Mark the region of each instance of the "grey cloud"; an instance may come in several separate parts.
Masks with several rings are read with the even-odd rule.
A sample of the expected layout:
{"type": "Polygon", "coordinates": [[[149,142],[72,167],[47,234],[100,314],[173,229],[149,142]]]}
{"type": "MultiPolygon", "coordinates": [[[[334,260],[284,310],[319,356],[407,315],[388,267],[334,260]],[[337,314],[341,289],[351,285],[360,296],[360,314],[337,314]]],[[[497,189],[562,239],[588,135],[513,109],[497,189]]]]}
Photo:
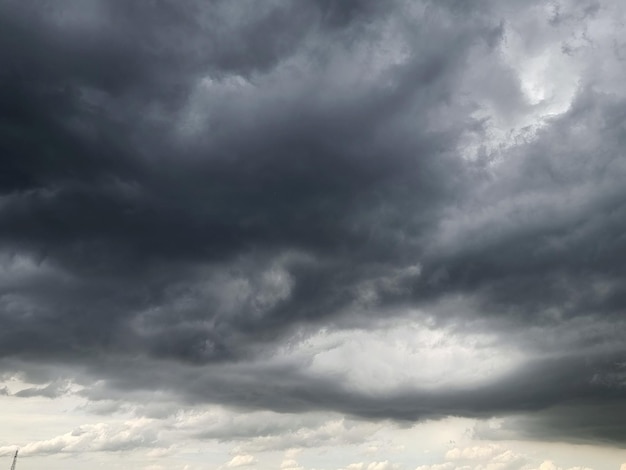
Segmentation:
{"type": "MultiPolygon", "coordinates": [[[[211,402],[226,404],[244,410],[269,409],[281,413],[295,413],[303,411],[337,411],[369,420],[393,419],[402,422],[440,418],[451,415],[484,418],[507,413],[524,413],[537,414],[533,421],[538,427],[544,418],[549,425],[546,430],[552,427],[550,414],[542,414],[546,410],[566,405],[572,409],[588,410],[589,417],[597,406],[608,410],[612,405],[619,407],[624,395],[624,371],[618,360],[620,355],[609,356],[604,352],[593,354],[584,351],[577,355],[570,354],[566,357],[543,357],[516,368],[506,375],[483,384],[449,387],[445,389],[425,390],[403,387],[381,394],[355,390],[333,377],[322,377],[300,372],[297,367],[264,367],[260,364],[236,367],[217,367],[206,369],[202,375],[196,368],[180,367],[175,370],[163,370],[158,363],[143,363],[139,373],[137,366],[118,367],[116,379],[97,388],[87,388],[82,395],[92,400],[108,399],[119,394],[117,398],[152,400],[159,397],[149,393],[157,387],[164,387],[175,395],[184,392],[183,400],[189,405],[211,402]],[[183,389],[173,384],[186,384],[183,389]]],[[[618,413],[612,420],[612,445],[621,445],[619,434],[623,428],[622,416],[618,413]]],[[[589,432],[585,438],[599,441],[602,433],[589,432]]],[[[272,433],[272,425],[255,428],[260,433],[272,433]]],[[[238,436],[246,428],[243,423],[230,437],[238,436]]],[[[580,414],[580,419],[584,422],[587,414],[580,414]]],[[[568,436],[564,431],[559,437],[568,436]]]]}
{"type": "MultiPolygon", "coordinates": [[[[464,124],[451,122],[432,132],[416,132],[403,123],[405,116],[413,115],[417,125],[427,125],[417,109],[438,109],[462,59],[464,38],[471,34],[491,34],[489,26],[477,22],[450,34],[431,25],[426,33],[437,35],[448,45],[461,47],[449,60],[439,56],[437,49],[429,46],[405,65],[392,68],[389,87],[374,82],[349,92],[331,88],[323,92],[329,97],[336,93],[340,103],[312,100],[298,93],[287,106],[269,101],[264,119],[255,119],[251,127],[226,108],[216,139],[199,138],[182,149],[166,138],[157,149],[142,122],[136,123],[103,108],[92,112],[79,92],[84,87],[71,68],[55,67],[55,74],[65,73],[61,90],[26,81],[12,82],[13,93],[5,95],[14,120],[6,141],[12,160],[8,185],[1,226],[7,251],[33,257],[40,263],[67,274],[61,286],[61,276],[49,278],[47,288],[64,295],[52,295],[40,290],[24,295],[28,285],[4,298],[17,311],[30,312],[38,321],[26,321],[24,315],[8,315],[5,321],[11,326],[3,343],[8,352],[23,347],[34,351],[86,351],[134,342],[126,322],[140,311],[155,308],[176,286],[188,282],[201,264],[227,263],[237,257],[278,255],[285,250],[300,250],[321,260],[298,273],[290,302],[265,315],[267,323],[245,319],[233,329],[277,330],[297,319],[315,319],[325,311],[329,315],[349,299],[341,283],[351,283],[361,274],[353,266],[399,257],[403,247],[388,243],[408,229],[418,234],[428,226],[434,208],[446,199],[446,173],[454,168],[464,171],[447,146],[454,143],[455,126],[464,124]],[[409,200],[417,219],[405,227],[405,213],[409,200]],[[328,297],[329,306],[315,305],[311,298],[328,297]],[[29,342],[11,329],[38,339],[29,342]]],[[[180,323],[149,348],[158,354],[202,361],[204,340],[211,342],[209,358],[232,356],[224,336],[180,323]]],[[[89,85],[112,96],[107,101],[126,100],[125,94],[87,80],[89,85]]],[[[49,55],[75,59],[74,51],[59,50],[49,55]]],[[[212,321],[211,306],[199,314],[212,321]]],[[[23,60],[38,64],[38,58],[26,56],[23,60]]],[[[356,31],[354,42],[367,33],[356,31]]],[[[154,15],[166,15],[157,8],[154,15]]]]}
{"type": "MultiPolygon", "coordinates": [[[[454,415],[477,416],[556,409],[566,401],[591,410],[606,400],[619,406],[625,397],[612,365],[626,353],[621,345],[624,275],[623,99],[594,88],[594,75],[588,72],[568,112],[552,118],[529,141],[471,160],[459,156],[467,135],[489,137],[489,120],[475,113],[485,101],[511,121],[535,108],[525,101],[519,78],[499,55],[510,17],[527,14],[516,2],[392,2],[386,7],[369,1],[267,2],[253,8],[246,2],[58,2],[44,10],[41,2],[6,1],[0,9],[0,57],[5,65],[0,77],[0,148],[5,161],[0,179],[0,243],[2,251],[0,282],[0,352],[8,371],[55,367],[85,383],[101,377],[106,385],[90,386],[83,394],[92,400],[130,397],[138,391],[163,390],[192,403],[206,401],[286,412],[327,409],[370,419],[416,420],[454,415]],[[535,347],[543,354],[501,380],[477,388],[428,392],[401,390],[378,398],[355,392],[331,380],[261,364],[258,372],[240,366],[269,355],[294,336],[353,322],[363,327],[414,308],[429,311],[438,324],[496,332],[521,347],[535,347]],[[494,92],[481,81],[487,63],[494,92]],[[452,297],[466,300],[460,309],[445,306],[452,297]],[[553,342],[536,331],[564,333],[553,342]],[[579,323],[598,327],[577,333],[579,323]]],[[[582,24],[600,13],[596,7],[570,4],[549,18],[552,29],[573,18],[582,24]]],[[[624,444],[624,423],[616,418],[609,433],[614,443],[624,444]]],[[[58,393],[46,386],[20,391],[25,396],[58,393]]],[[[606,432],[589,424],[587,438],[597,438],[606,432]]],[[[531,49],[552,37],[537,34],[531,49]]]]}
{"type": "Polygon", "coordinates": [[[494,182],[486,185],[482,193],[443,225],[445,243],[436,240],[431,260],[425,263],[424,278],[435,282],[437,273],[444,267],[446,274],[445,281],[428,283],[423,289],[461,290],[475,293],[485,301],[484,308],[493,312],[509,312],[527,316],[545,314],[547,310],[557,309],[561,318],[575,315],[620,314],[623,271],[619,255],[623,250],[623,201],[625,194],[621,181],[624,171],[621,154],[623,101],[588,90],[581,94],[568,113],[551,123],[533,142],[515,149],[509,161],[498,167],[494,182]]]}
{"type": "Polygon", "coordinates": [[[42,387],[31,387],[20,390],[13,395],[15,396],[25,398],[35,397],[56,398],[67,394],[69,390],[69,383],[62,381],[57,381],[42,387]]]}
{"type": "Polygon", "coordinates": [[[503,440],[521,438],[532,440],[541,440],[545,442],[558,442],[567,441],[579,444],[596,444],[610,446],[623,447],[623,432],[624,426],[621,417],[624,411],[622,401],[610,401],[606,403],[587,406],[576,403],[573,407],[565,405],[549,407],[536,413],[517,415],[503,419],[501,426],[497,429],[489,429],[488,426],[478,425],[473,431],[476,437],[483,439],[503,440]]]}

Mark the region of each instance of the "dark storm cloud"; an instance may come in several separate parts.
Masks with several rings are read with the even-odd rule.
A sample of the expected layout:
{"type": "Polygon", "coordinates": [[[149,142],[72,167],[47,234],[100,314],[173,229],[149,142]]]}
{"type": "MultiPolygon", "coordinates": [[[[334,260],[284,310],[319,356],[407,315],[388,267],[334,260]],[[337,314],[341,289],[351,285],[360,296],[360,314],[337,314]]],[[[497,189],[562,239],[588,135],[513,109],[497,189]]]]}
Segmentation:
{"type": "MultiPolygon", "coordinates": [[[[485,416],[498,413],[557,409],[562,400],[590,409],[604,401],[620,404],[625,397],[609,366],[626,352],[615,340],[623,331],[625,220],[623,101],[583,86],[569,112],[550,121],[533,141],[506,149],[501,163],[462,160],[458,149],[467,133],[488,133],[462,89],[471,70],[492,59],[503,36],[503,23],[488,2],[395,2],[385,5],[369,1],[267,2],[37,2],[4,1],[0,6],[0,149],[2,153],[0,233],[2,272],[0,279],[0,353],[8,365],[64,361],[79,377],[106,377],[108,386],[84,392],[93,400],[136,389],[165,389],[194,401],[209,401],[284,411],[335,410],[369,418],[422,419],[448,415],[485,416]],[[229,366],[272,350],[278,340],[303,328],[336,327],[347,317],[364,326],[400,307],[431,309],[439,323],[463,328],[477,317],[485,329],[504,331],[517,344],[534,346],[555,356],[483,387],[432,394],[405,391],[374,398],[289,369],[238,372],[229,366]],[[453,295],[468,298],[467,308],[451,312],[441,305],[453,295]],[[600,319],[595,330],[577,332],[573,326],[576,319],[600,319]],[[537,326],[565,336],[553,341],[534,337],[537,326]],[[367,309],[359,295],[365,285],[375,293],[367,309]]],[[[611,441],[624,443],[626,422],[612,423],[611,441]]],[[[60,390],[46,385],[20,394],[52,396],[60,390]]],[[[502,67],[502,89],[520,87],[502,67]]],[[[512,109],[522,108],[520,91],[509,99],[512,109]]],[[[605,432],[590,425],[588,438],[600,437],[605,432]]]]}
{"type": "Polygon", "coordinates": [[[515,148],[510,159],[495,171],[495,180],[476,192],[476,196],[450,219],[443,222],[443,237],[436,241],[426,264],[424,290],[449,291],[461,290],[477,296],[484,302],[483,309],[491,313],[520,315],[528,321],[557,309],[559,319],[580,315],[621,315],[623,311],[624,267],[622,261],[626,248],[623,235],[626,230],[623,144],[626,134],[622,125],[626,103],[611,96],[583,90],[569,111],[540,133],[534,142],[515,148]]]}
{"type": "MultiPolygon", "coordinates": [[[[151,316],[166,323],[147,328],[164,334],[150,334],[147,347],[156,354],[203,361],[202,345],[211,342],[207,358],[228,357],[236,345],[223,344],[231,328],[251,333],[279,330],[295,321],[331,314],[351,299],[347,288],[360,277],[359,263],[392,261],[410,247],[392,246],[408,229],[418,235],[428,227],[430,217],[454,183],[444,176],[464,172],[449,151],[464,117],[429,132],[417,132],[402,121],[409,116],[417,127],[429,124],[419,109],[438,109],[462,60],[467,35],[494,35],[489,24],[476,23],[449,33],[432,26],[415,37],[439,35],[443,44],[424,46],[408,64],[386,73],[386,85],[373,81],[351,90],[329,86],[321,100],[316,65],[300,77],[303,83],[284,104],[281,99],[263,101],[264,76],[257,77],[259,93],[227,96],[235,103],[215,103],[223,112],[213,136],[209,128],[182,145],[158,119],[151,120],[151,106],[160,107],[171,89],[197,86],[201,70],[210,77],[215,66],[223,73],[234,73],[209,51],[201,59],[178,46],[177,31],[193,34],[192,13],[167,2],[142,14],[127,11],[117,23],[118,6],[97,2],[96,26],[50,26],[43,17],[27,21],[23,6],[6,9],[7,35],[27,46],[18,59],[13,46],[7,49],[4,144],[8,162],[1,231],[7,252],[6,265],[19,264],[24,254],[52,271],[46,279],[25,278],[22,286],[4,296],[8,307],[24,314],[6,314],[5,351],[71,353],[135,345],[128,322],[139,313],[165,305],[173,295],[184,295],[185,285],[201,281],[203,263],[221,262],[224,269],[240,256],[265,257],[291,249],[311,254],[317,259],[296,273],[295,289],[288,304],[272,306],[260,320],[244,313],[223,320],[225,332],[196,325],[193,320],[215,318],[210,294],[194,312],[179,312],[187,321],[172,323],[170,314],[151,316]],[[129,39],[142,27],[149,39],[160,26],[166,29],[149,45],[129,39]],[[101,81],[103,70],[120,67],[116,86],[101,81]],[[441,56],[441,46],[459,49],[448,58],[441,56]],[[250,113],[263,112],[251,122],[244,111],[251,106],[250,113]],[[77,41],[71,34],[86,35],[86,41],[77,41]],[[411,210],[413,220],[406,221],[405,210],[411,210]],[[125,66],[138,68],[124,75],[125,66]],[[156,39],[172,42],[162,47],[156,39]]],[[[360,28],[366,9],[360,14],[344,12],[350,18],[335,39],[350,52],[355,41],[375,41],[378,32],[360,28]]],[[[240,29],[254,20],[219,3],[204,15],[224,15],[228,27],[224,40],[243,40],[240,29]]],[[[328,61],[330,43],[322,37],[312,39],[310,60],[328,61]]],[[[254,262],[242,277],[256,276],[254,262]]],[[[175,127],[177,114],[172,112],[168,128],[175,127]]],[[[216,40],[209,35],[200,43],[212,45],[216,40]]],[[[69,14],[59,5],[58,17],[69,14]]],[[[251,47],[268,41],[250,40],[251,47]]],[[[446,10],[433,12],[445,17],[446,10]]]]}
{"type": "MultiPolygon", "coordinates": [[[[106,367],[115,367],[115,380],[84,391],[82,395],[96,402],[112,399],[143,400],[157,388],[176,394],[184,390],[183,403],[197,405],[207,401],[230,405],[244,414],[251,410],[267,409],[283,413],[294,413],[304,411],[334,411],[351,414],[359,419],[374,420],[392,419],[407,424],[415,421],[438,419],[450,416],[486,418],[501,414],[514,416],[506,419],[501,436],[488,434],[489,430],[478,426],[476,430],[478,438],[509,439],[519,435],[549,440],[569,440],[623,446],[623,420],[619,412],[623,407],[624,366],[616,361],[620,355],[579,353],[560,358],[544,358],[533,361],[496,380],[480,385],[453,386],[442,389],[418,391],[403,387],[380,394],[357,390],[342,381],[329,377],[313,377],[295,367],[278,367],[254,365],[237,367],[212,367],[202,371],[186,366],[165,370],[160,363],[148,362],[137,364],[110,364],[106,367]],[[612,408],[615,412],[603,428],[601,416],[606,416],[612,408]]],[[[110,375],[111,371],[100,369],[98,373],[110,375]]],[[[237,431],[233,435],[220,437],[232,439],[237,431]]]]}

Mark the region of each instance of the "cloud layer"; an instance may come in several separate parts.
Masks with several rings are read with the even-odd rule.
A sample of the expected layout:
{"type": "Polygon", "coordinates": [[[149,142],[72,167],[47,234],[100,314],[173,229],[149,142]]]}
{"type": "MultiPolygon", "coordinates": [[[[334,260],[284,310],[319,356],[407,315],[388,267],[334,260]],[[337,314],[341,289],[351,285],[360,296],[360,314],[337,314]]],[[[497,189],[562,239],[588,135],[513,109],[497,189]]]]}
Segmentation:
{"type": "MultiPolygon", "coordinates": [[[[626,90],[620,80],[624,72],[624,9],[618,2],[396,1],[384,5],[374,1],[160,2],[127,3],[101,0],[44,2],[0,1],[0,147],[3,157],[0,187],[0,366],[5,378],[17,375],[34,386],[6,393],[25,398],[76,395],[97,403],[141,403],[151,393],[170,414],[170,405],[218,404],[261,412],[329,412],[372,421],[391,419],[403,423],[454,416],[481,418],[506,417],[500,429],[476,429],[491,439],[523,437],[625,446],[626,438],[625,264],[626,234],[626,90]]],[[[124,446],[124,430],[88,429],[38,444],[54,451],[73,446],[124,446]]],[[[227,468],[254,464],[252,455],[235,455],[227,468]]],[[[377,461],[370,470],[394,468],[377,461]]],[[[153,442],[149,427],[141,445],[153,442]]]]}

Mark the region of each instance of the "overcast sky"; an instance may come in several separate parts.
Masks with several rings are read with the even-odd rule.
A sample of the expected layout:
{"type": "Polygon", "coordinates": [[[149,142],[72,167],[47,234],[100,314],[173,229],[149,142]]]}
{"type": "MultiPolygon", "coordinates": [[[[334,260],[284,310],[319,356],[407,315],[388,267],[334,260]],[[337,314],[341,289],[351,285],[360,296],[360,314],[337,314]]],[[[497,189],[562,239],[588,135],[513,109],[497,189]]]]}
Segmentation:
{"type": "Polygon", "coordinates": [[[313,470],[626,470],[626,6],[619,0],[0,0],[0,468],[9,468],[15,448],[20,448],[19,470],[59,469],[226,470],[231,468],[313,470]]]}

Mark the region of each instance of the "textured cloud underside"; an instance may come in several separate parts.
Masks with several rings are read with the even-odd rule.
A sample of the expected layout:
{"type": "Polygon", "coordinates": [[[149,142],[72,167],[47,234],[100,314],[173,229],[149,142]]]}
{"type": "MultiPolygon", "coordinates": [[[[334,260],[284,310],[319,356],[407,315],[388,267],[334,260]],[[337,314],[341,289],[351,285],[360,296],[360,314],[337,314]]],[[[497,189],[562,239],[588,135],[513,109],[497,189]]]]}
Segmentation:
{"type": "MultiPolygon", "coordinates": [[[[236,2],[6,1],[0,3],[0,152],[0,365],[4,378],[15,376],[31,385],[0,392],[22,398],[80,396],[97,405],[109,400],[140,404],[150,392],[182,404],[219,404],[260,412],[337,413],[357,419],[392,420],[402,423],[453,416],[480,418],[506,416],[500,436],[626,444],[626,295],[626,126],[624,11],[619,2],[393,1],[236,2]]],[[[92,427],[41,445],[50,450],[75,445],[127,445],[110,437],[126,431],[92,427]]],[[[229,461],[229,468],[255,464],[245,452],[229,461]]],[[[150,426],[140,421],[142,443],[151,444],[150,426]]],[[[493,429],[476,430],[494,439],[493,429]]]]}

